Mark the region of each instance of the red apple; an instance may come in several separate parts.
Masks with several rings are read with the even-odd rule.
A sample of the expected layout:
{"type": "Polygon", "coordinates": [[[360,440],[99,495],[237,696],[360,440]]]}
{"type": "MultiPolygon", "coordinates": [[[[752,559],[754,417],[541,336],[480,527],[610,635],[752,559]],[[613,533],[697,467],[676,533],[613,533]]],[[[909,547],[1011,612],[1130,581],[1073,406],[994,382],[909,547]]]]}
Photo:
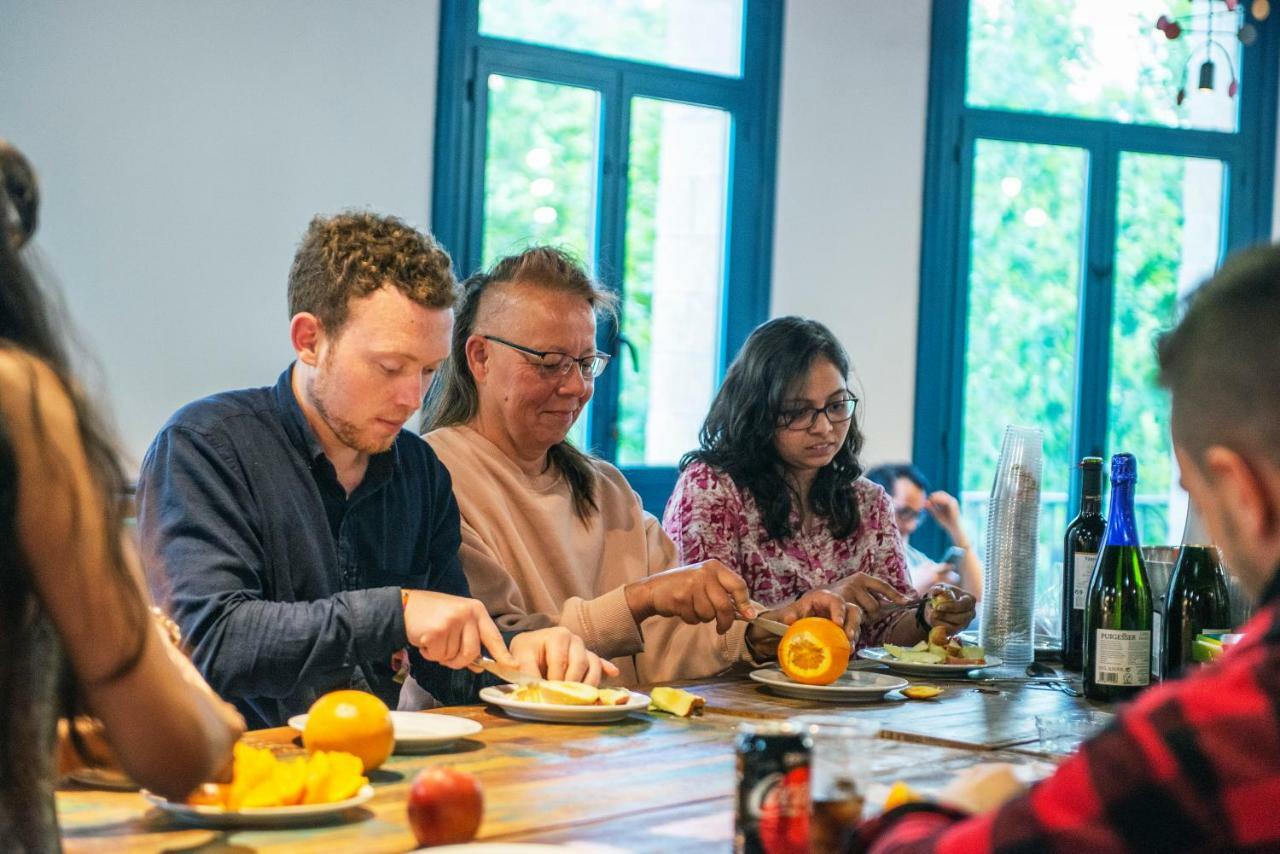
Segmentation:
{"type": "Polygon", "coordinates": [[[478,781],[471,774],[445,767],[431,767],[418,773],[410,788],[407,808],[409,822],[419,846],[429,846],[466,843],[473,839],[481,823],[483,812],[483,795],[478,781]]]}

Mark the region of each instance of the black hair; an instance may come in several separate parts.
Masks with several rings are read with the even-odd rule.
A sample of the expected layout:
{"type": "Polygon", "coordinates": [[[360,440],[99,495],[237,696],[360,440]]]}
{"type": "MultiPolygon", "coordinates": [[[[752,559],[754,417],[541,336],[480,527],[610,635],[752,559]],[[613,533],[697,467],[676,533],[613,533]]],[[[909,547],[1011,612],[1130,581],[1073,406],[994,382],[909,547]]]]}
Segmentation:
{"type": "Polygon", "coordinates": [[[883,464],[873,467],[865,472],[864,476],[869,480],[882,486],[891,497],[898,479],[905,478],[923,491],[927,495],[931,490],[928,480],[924,475],[915,465],[905,462],[883,464]]]}
{"type": "MultiPolygon", "coordinates": [[[[767,321],[751,333],[726,375],[699,433],[700,447],[684,456],[679,464],[682,470],[696,460],[726,472],[738,487],[751,493],[761,510],[766,530],[771,539],[782,539],[792,534],[789,519],[794,501],[799,499],[786,475],[785,466],[773,444],[784,402],[797,382],[801,382],[817,359],[828,359],[847,380],[850,362],[844,349],[828,327],[811,319],[789,316],[767,321]]],[[[854,418],[845,439],[830,463],[820,469],[810,488],[809,501],[816,514],[827,519],[834,537],[843,538],[858,530],[861,520],[852,484],[863,473],[858,458],[864,439],[854,418]]]]}
{"type": "MultiPolygon", "coordinates": [[[[105,517],[106,555],[111,575],[121,591],[134,645],[112,671],[95,679],[95,684],[105,684],[129,674],[141,660],[151,628],[146,598],[125,557],[122,536],[126,483],[112,434],[106,422],[75,381],[62,329],[66,327],[51,296],[43,292],[24,256],[38,221],[39,195],[35,172],[20,152],[0,138],[0,347],[37,359],[51,370],[74,409],[76,430],[87,461],[90,482],[98,494],[105,517]]],[[[39,610],[28,562],[13,530],[0,530],[0,633],[0,697],[21,697],[21,686],[12,685],[15,676],[16,644],[30,638],[29,630],[39,610]]],[[[65,715],[75,715],[83,706],[81,687],[67,670],[63,673],[61,701],[65,715]]],[[[47,430],[36,394],[36,368],[30,367],[31,397],[36,430],[47,430]]],[[[8,457],[0,462],[2,473],[16,489],[16,464],[11,449],[0,447],[8,457]]],[[[15,704],[7,701],[0,710],[0,734],[8,734],[15,704]]],[[[0,508],[0,524],[16,524],[16,505],[0,508]]],[[[71,727],[72,739],[83,755],[89,759],[75,727],[71,727]]],[[[11,757],[0,756],[0,767],[12,768],[11,757]]],[[[72,511],[73,537],[80,520],[72,511]]],[[[6,748],[7,738],[0,738],[0,752],[6,748]]]]}

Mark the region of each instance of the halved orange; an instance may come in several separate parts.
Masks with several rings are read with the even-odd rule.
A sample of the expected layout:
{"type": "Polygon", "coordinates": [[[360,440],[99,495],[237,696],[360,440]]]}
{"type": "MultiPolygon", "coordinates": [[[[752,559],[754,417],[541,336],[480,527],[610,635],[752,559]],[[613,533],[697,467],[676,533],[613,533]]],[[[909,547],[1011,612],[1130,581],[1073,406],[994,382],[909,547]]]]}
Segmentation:
{"type": "Polygon", "coordinates": [[[827,618],[817,617],[808,617],[798,620],[790,626],[779,643],[777,655],[781,669],[793,681],[805,684],[824,685],[832,683],[846,670],[852,649],[843,628],[827,618]]]}

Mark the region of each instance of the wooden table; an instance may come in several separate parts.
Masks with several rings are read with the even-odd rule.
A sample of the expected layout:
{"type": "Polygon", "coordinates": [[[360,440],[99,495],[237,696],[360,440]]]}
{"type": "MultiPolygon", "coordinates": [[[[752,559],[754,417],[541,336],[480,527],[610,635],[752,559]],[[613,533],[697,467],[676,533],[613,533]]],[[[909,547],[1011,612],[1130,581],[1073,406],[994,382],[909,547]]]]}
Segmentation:
{"type": "MultiPolygon", "coordinates": [[[[1034,715],[1089,707],[1085,702],[1057,691],[1011,686],[988,694],[960,683],[944,682],[945,694],[931,702],[909,701],[897,696],[872,704],[840,705],[781,698],[741,674],[687,685],[709,701],[704,715],[689,720],[643,714],[609,725],[574,725],[519,722],[483,705],[438,710],[480,721],[485,729],[444,754],[395,755],[371,777],[376,794],[370,803],[350,811],[342,823],[304,829],[221,831],[188,828],[162,815],[137,794],[66,787],[57,794],[66,851],[408,851],[415,846],[404,811],[409,783],[419,769],[446,764],[476,774],[484,788],[486,807],[480,840],[590,844],[600,851],[730,850],[732,841],[734,777],[733,729],[745,719],[777,719],[814,712],[881,721],[885,733],[872,760],[873,776],[887,783],[899,778],[926,792],[937,788],[952,772],[981,761],[1046,762],[1035,750],[1034,715]]],[[[296,730],[281,728],[249,733],[245,741],[286,752],[299,749],[296,730]]]]}

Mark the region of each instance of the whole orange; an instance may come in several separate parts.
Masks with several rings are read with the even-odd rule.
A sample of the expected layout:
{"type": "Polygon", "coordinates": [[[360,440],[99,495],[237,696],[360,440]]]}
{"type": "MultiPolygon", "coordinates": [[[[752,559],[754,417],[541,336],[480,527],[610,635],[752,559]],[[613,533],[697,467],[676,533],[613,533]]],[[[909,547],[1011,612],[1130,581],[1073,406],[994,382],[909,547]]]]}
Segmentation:
{"type": "Polygon", "coordinates": [[[341,751],[353,754],[362,760],[364,773],[381,766],[392,752],[394,745],[394,729],[388,708],[378,697],[366,692],[355,690],[339,690],[325,694],[313,703],[309,711],[303,733],[303,743],[309,752],[323,751],[341,751]]]}
{"type": "Polygon", "coordinates": [[[849,640],[842,627],[827,618],[819,617],[807,617],[798,620],[790,626],[778,645],[777,656],[782,670],[793,681],[805,684],[824,685],[832,683],[846,670],[852,649],[849,640]]]}

